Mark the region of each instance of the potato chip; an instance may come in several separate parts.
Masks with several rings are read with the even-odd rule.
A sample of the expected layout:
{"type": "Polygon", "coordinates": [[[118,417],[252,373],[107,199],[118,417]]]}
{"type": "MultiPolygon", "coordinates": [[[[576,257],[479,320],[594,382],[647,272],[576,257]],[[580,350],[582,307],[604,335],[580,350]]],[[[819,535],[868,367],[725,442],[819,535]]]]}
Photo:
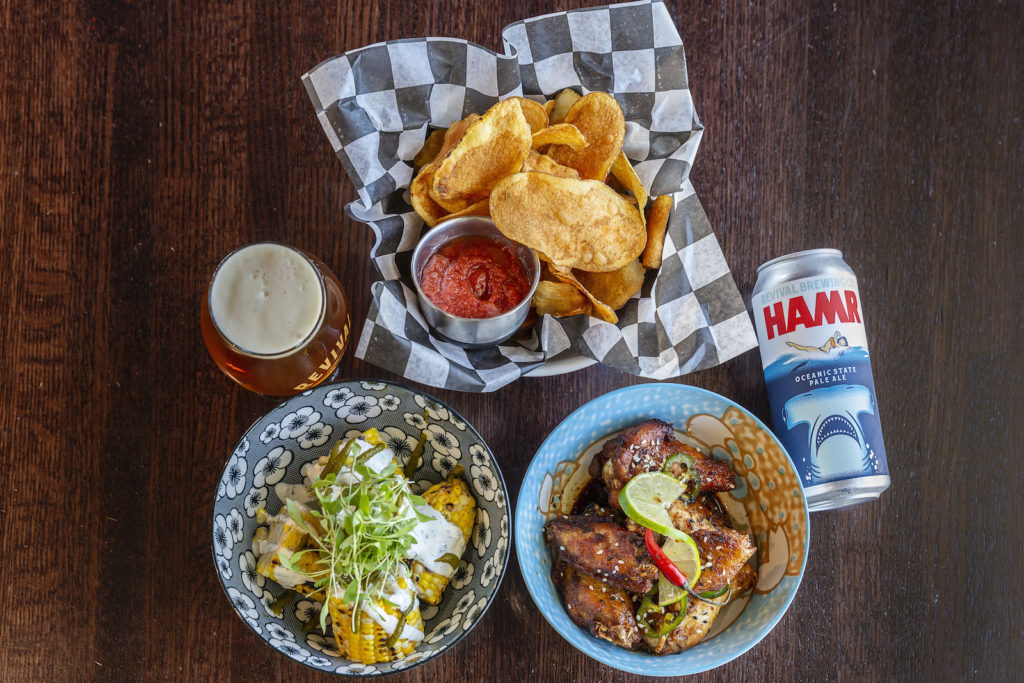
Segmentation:
{"type": "Polygon", "coordinates": [[[414,170],[418,172],[421,168],[435,159],[443,146],[446,129],[437,129],[430,133],[426,139],[423,146],[414,158],[413,163],[414,170]]]}
{"type": "Polygon", "coordinates": [[[579,175],[575,170],[558,164],[552,159],[546,155],[531,150],[527,159],[524,163],[522,169],[523,172],[536,171],[562,177],[574,178],[578,179],[579,175]]]}
{"type": "Polygon", "coordinates": [[[654,200],[648,213],[646,229],[647,233],[647,242],[641,257],[641,262],[644,267],[652,269],[660,268],[662,261],[664,242],[669,216],[674,204],[673,198],[669,195],[664,195],[658,197],[654,200]]]}
{"type": "Polygon", "coordinates": [[[530,151],[531,132],[518,101],[514,99],[506,99],[495,104],[483,117],[471,124],[465,134],[451,152],[441,161],[433,176],[430,195],[439,205],[452,212],[461,210],[487,196],[498,181],[521,168],[530,151]]]}
{"type": "Polygon", "coordinates": [[[572,106],[580,99],[580,95],[571,89],[567,89],[560,92],[555,98],[553,108],[549,115],[549,125],[561,123],[572,106]]]}
{"type": "Polygon", "coordinates": [[[514,97],[519,103],[525,118],[533,134],[548,127],[548,113],[543,105],[535,101],[520,97],[514,97]]]}
{"type": "Polygon", "coordinates": [[[473,113],[461,120],[455,122],[446,130],[443,144],[435,159],[438,162],[442,161],[457,145],[465,135],[471,125],[481,118],[478,114],[473,113]]]}
{"type": "Polygon", "coordinates": [[[646,190],[624,153],[620,151],[616,157],[611,167],[611,174],[615,178],[633,193],[642,219],[644,218],[644,212],[648,197],[646,190]]]}
{"type": "Polygon", "coordinates": [[[591,304],[582,292],[572,284],[564,282],[540,281],[536,289],[532,301],[538,315],[569,316],[591,311],[591,304]]]}
{"type": "Polygon", "coordinates": [[[551,144],[565,145],[578,152],[588,144],[579,130],[571,124],[562,123],[554,125],[533,133],[532,140],[532,148],[536,150],[543,146],[551,144]]]}
{"type": "Polygon", "coordinates": [[[591,295],[606,304],[612,309],[617,311],[634,295],[640,290],[643,284],[646,271],[639,260],[633,260],[625,267],[615,271],[599,273],[594,273],[574,270],[573,274],[591,295]]]}
{"type": "Polygon", "coordinates": [[[625,266],[643,251],[647,233],[636,209],[601,181],[557,177],[540,172],[526,172],[507,176],[495,186],[490,198],[491,216],[499,230],[507,237],[543,253],[555,265],[598,272],[616,270],[625,266]]]}
{"type": "Polygon", "coordinates": [[[592,306],[591,315],[605,321],[613,324],[617,323],[618,319],[616,314],[612,308],[597,298],[583,286],[581,282],[576,278],[571,270],[551,265],[550,269],[553,275],[565,283],[571,284],[573,286],[590,301],[592,306]]]}
{"type": "Polygon", "coordinates": [[[447,215],[447,211],[433,200],[428,191],[438,164],[433,162],[422,168],[410,184],[410,192],[411,204],[418,215],[423,219],[427,226],[434,227],[439,220],[447,215]]]}
{"type": "Polygon", "coordinates": [[[555,100],[547,100],[543,105],[548,118],[550,124],[550,117],[554,109],[555,105],[555,100]]]}
{"type": "Polygon", "coordinates": [[[600,92],[593,92],[580,99],[570,109],[562,122],[575,125],[581,132],[588,143],[580,152],[563,145],[552,146],[547,153],[558,163],[576,169],[582,178],[603,181],[621,149],[625,132],[625,119],[621,108],[616,100],[610,95],[600,92]]]}
{"type": "Polygon", "coordinates": [[[465,216],[489,216],[489,198],[485,198],[480,200],[460,211],[450,214],[445,217],[445,220],[465,216]]]}

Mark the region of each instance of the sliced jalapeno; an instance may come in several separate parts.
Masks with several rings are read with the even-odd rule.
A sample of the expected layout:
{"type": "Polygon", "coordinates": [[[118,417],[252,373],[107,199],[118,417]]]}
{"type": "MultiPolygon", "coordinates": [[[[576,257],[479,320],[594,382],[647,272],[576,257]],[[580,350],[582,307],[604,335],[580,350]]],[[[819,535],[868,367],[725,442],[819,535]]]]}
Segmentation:
{"type": "Polygon", "coordinates": [[[662,467],[662,471],[671,474],[673,465],[680,464],[681,474],[676,477],[684,484],[684,491],[679,498],[685,502],[692,502],[700,492],[701,488],[701,478],[694,461],[690,455],[683,453],[675,453],[668,458],[662,467]]]}
{"type": "Polygon", "coordinates": [[[670,633],[681,624],[686,615],[688,604],[685,593],[678,602],[680,606],[679,612],[670,618],[666,618],[658,628],[652,627],[647,619],[648,615],[655,613],[665,614],[665,608],[654,603],[652,598],[655,589],[645,594],[637,613],[636,618],[639,626],[643,628],[646,637],[661,637],[670,633]]]}
{"type": "Polygon", "coordinates": [[[408,617],[412,613],[413,609],[418,607],[418,601],[413,599],[410,604],[402,614],[393,633],[391,633],[386,643],[389,648],[394,646],[400,638],[408,617]]]}
{"type": "Polygon", "coordinates": [[[461,558],[453,553],[449,552],[440,556],[437,561],[445,563],[449,565],[454,568],[458,567],[461,558]]]}

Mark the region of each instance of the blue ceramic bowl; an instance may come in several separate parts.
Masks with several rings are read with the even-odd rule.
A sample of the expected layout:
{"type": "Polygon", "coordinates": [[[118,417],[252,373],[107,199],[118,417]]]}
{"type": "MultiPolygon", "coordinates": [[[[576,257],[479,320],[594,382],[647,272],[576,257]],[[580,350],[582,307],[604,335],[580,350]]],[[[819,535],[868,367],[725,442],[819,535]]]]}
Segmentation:
{"type": "Polygon", "coordinates": [[[283,402],[253,424],[238,443],[223,472],[214,504],[212,548],[216,568],[227,597],[239,616],[257,636],[283,655],[320,671],[353,676],[383,675],[407,670],[444,653],[478,623],[495,596],[507,566],[510,516],[506,489],[497,462],[479,434],[451,408],[433,398],[400,385],[372,380],[353,380],[320,386],[283,402]],[[320,603],[303,598],[293,599],[280,618],[274,616],[265,608],[285,592],[278,584],[257,574],[250,541],[257,527],[256,510],[261,507],[275,514],[282,504],[276,490],[279,485],[303,482],[302,466],[330,452],[334,442],[375,426],[404,467],[424,427],[429,433],[413,489],[418,493],[443,479],[454,466],[461,464],[478,507],[473,534],[439,606],[420,604],[426,636],[415,652],[398,661],[366,666],[340,657],[331,637],[305,627],[308,620],[318,618],[320,603]]]}
{"type": "Polygon", "coordinates": [[[694,387],[675,384],[644,384],[614,391],[589,402],[567,417],[546,439],[531,461],[518,497],[515,522],[515,542],[522,575],[538,608],[555,630],[580,651],[618,670],[653,676],[678,676],[702,672],[725,664],[752,648],[776,625],[792,601],[801,582],[806,561],[809,537],[808,514],[802,486],[785,449],[759,420],[737,404],[714,393],[694,387]],[[723,609],[708,636],[696,646],[679,654],[663,656],[626,650],[594,637],[570,620],[561,597],[550,578],[551,560],[542,532],[546,519],[564,512],[576,488],[587,479],[589,456],[613,433],[653,416],[664,419],[686,434],[683,438],[713,456],[729,462],[737,474],[737,487],[727,505],[742,530],[750,532],[757,545],[758,583],[747,601],[737,601],[723,609]]]}

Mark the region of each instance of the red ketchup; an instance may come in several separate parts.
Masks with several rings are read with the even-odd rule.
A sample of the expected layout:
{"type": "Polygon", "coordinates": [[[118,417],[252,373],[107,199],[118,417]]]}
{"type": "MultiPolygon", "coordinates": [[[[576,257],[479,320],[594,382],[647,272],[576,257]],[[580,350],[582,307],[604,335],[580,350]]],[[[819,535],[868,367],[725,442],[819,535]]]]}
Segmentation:
{"type": "Polygon", "coordinates": [[[423,293],[434,305],[450,314],[465,318],[490,318],[506,313],[517,306],[529,292],[530,286],[523,267],[508,246],[486,237],[467,236],[457,238],[445,244],[430,256],[419,277],[420,287],[423,293]]]}

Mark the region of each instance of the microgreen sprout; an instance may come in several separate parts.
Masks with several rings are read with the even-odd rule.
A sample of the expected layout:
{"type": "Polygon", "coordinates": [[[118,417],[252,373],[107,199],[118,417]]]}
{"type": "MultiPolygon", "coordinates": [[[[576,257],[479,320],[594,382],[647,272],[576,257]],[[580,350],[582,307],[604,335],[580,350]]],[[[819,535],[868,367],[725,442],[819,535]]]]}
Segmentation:
{"type": "Polygon", "coordinates": [[[430,519],[414,508],[426,502],[412,493],[403,472],[392,462],[378,473],[366,465],[377,449],[372,449],[352,457],[346,476],[339,481],[338,474],[333,472],[320,477],[311,486],[321,509],[310,511],[317,525],[306,524],[297,505],[291,499],[287,503],[288,513],[292,520],[311,535],[318,547],[298,552],[281,560],[287,569],[304,573],[326,594],[319,619],[321,627],[326,633],[328,603],[332,596],[341,596],[342,603],[353,605],[351,629],[357,633],[362,607],[369,601],[383,600],[393,607],[383,596],[385,583],[407,556],[414,541],[412,531],[420,523],[430,519]],[[314,565],[322,568],[310,573],[296,566],[298,558],[306,552],[319,552],[319,561],[314,565]]]}

